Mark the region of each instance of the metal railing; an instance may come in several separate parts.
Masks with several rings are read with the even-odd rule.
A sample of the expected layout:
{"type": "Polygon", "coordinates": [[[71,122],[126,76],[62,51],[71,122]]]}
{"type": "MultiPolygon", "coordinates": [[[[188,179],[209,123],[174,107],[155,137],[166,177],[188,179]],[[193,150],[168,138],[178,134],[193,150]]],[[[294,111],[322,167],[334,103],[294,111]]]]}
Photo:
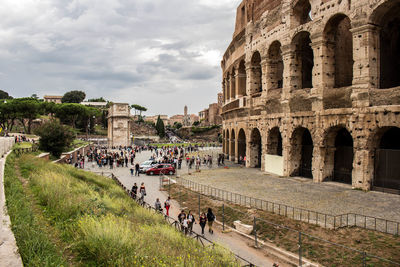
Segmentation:
{"type": "MultiPolygon", "coordinates": [[[[214,212],[222,224],[223,230],[227,226],[235,228],[234,221],[240,220],[253,228],[250,234],[253,238],[255,247],[259,247],[260,240],[276,243],[280,238],[281,244],[285,244],[289,247],[284,246],[285,250],[297,253],[298,266],[301,266],[308,261],[303,258],[306,256],[310,257],[314,260],[328,266],[333,265],[339,266],[341,260],[346,259],[349,261],[348,266],[400,266],[398,262],[371,254],[361,250],[353,248],[324,239],[305,232],[294,229],[282,224],[273,222],[260,217],[254,211],[250,213],[243,212],[225,203],[237,204],[229,197],[222,197],[223,191],[210,195],[201,193],[208,191],[197,190],[198,188],[192,185],[198,184],[193,182],[191,186],[183,186],[182,182],[178,182],[178,193],[175,199],[179,202],[183,202],[199,212],[208,208],[211,202],[217,208],[214,212]],[[338,256],[333,256],[321,259],[319,255],[313,250],[312,246],[318,246],[331,248],[331,251],[338,251],[338,256]],[[222,202],[222,204],[215,203],[214,199],[222,202]]],[[[161,179],[162,184],[161,187],[168,187],[167,189],[171,196],[171,188],[172,184],[170,182],[162,182],[167,179],[161,179]]]]}
{"type": "Polygon", "coordinates": [[[350,213],[338,215],[334,215],[306,209],[293,207],[288,205],[251,197],[205,185],[182,178],[176,179],[179,184],[203,195],[207,195],[219,200],[234,204],[266,211],[270,212],[293,219],[321,226],[321,227],[334,229],[346,227],[357,227],[377,231],[394,235],[400,235],[400,222],[364,215],[354,213],[350,213]]]}
{"type": "MultiPolygon", "coordinates": [[[[140,205],[148,209],[153,211],[158,214],[163,215],[168,224],[175,228],[178,232],[183,232],[181,226],[180,222],[169,216],[168,216],[162,212],[158,211],[155,207],[149,204],[144,201],[140,200],[140,198],[134,198],[132,195],[130,190],[126,188],[120,180],[111,172],[109,177],[113,179],[118,185],[122,187],[127,194],[135,201],[140,205]]],[[[214,249],[215,243],[214,242],[199,234],[194,231],[189,232],[189,237],[195,239],[204,247],[210,246],[214,249]]],[[[243,267],[254,267],[255,265],[251,263],[251,262],[236,254],[231,252],[238,261],[244,263],[243,267]]],[[[107,172],[100,172],[100,173],[105,174],[107,172]]]]}

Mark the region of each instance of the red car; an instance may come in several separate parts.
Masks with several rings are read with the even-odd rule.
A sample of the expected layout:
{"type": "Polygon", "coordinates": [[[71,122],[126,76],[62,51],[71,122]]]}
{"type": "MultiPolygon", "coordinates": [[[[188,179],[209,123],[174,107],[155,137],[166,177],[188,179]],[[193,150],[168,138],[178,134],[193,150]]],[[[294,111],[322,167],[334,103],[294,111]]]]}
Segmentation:
{"type": "Polygon", "coordinates": [[[170,164],[158,164],[148,169],[146,172],[147,175],[160,175],[160,173],[163,174],[167,174],[171,175],[175,174],[175,168],[170,164]]]}

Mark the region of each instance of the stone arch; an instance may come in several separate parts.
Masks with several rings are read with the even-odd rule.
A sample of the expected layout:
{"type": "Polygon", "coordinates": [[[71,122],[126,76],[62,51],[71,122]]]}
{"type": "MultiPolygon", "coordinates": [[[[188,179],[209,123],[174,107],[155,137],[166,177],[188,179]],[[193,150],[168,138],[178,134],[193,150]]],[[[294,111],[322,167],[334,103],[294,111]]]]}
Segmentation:
{"type": "Polygon", "coordinates": [[[235,140],[236,142],[235,137],[236,137],[235,135],[235,131],[233,128],[231,131],[230,148],[230,160],[234,161],[235,159],[235,140]]]}
{"type": "Polygon", "coordinates": [[[267,139],[267,154],[269,155],[273,155],[282,156],[283,152],[283,147],[282,136],[280,132],[279,127],[274,127],[269,131],[267,139]]]}
{"type": "Polygon", "coordinates": [[[324,30],[324,37],[327,44],[327,54],[325,58],[327,62],[329,77],[333,80],[329,84],[336,88],[348,86],[352,86],[353,74],[353,66],[354,62],[353,57],[353,37],[351,31],[351,22],[348,16],[341,14],[336,14],[330,18],[327,23],[324,30]]]}
{"type": "Polygon", "coordinates": [[[313,151],[314,147],[313,144],[313,140],[310,132],[307,128],[301,127],[297,127],[293,132],[291,137],[290,146],[289,160],[290,168],[289,172],[291,176],[300,176],[308,178],[313,178],[312,171],[312,167],[313,151]]]}
{"type": "Polygon", "coordinates": [[[236,76],[235,78],[236,72],[235,67],[233,67],[231,71],[230,82],[230,95],[231,99],[235,99],[236,97],[236,76]]]}
{"type": "Polygon", "coordinates": [[[226,99],[227,103],[229,101],[231,97],[230,92],[230,80],[231,76],[229,70],[226,75],[225,82],[226,80],[226,99]]]}
{"type": "Polygon", "coordinates": [[[294,89],[308,88],[312,88],[312,72],[314,65],[314,58],[313,51],[311,45],[310,33],[305,31],[301,31],[295,35],[292,41],[292,46],[294,50],[295,55],[294,56],[294,63],[292,67],[293,82],[294,89]]]}
{"type": "Polygon", "coordinates": [[[373,12],[370,18],[371,23],[380,27],[379,42],[379,75],[380,79],[379,80],[380,88],[391,88],[400,86],[400,75],[398,75],[398,71],[400,68],[400,0],[394,0],[392,1],[387,1],[376,8],[373,12]]]}
{"type": "Polygon", "coordinates": [[[246,156],[246,136],[245,131],[241,128],[238,133],[237,141],[238,143],[238,160],[239,164],[242,164],[246,156]]]}
{"type": "Polygon", "coordinates": [[[222,151],[224,155],[226,153],[225,150],[226,149],[225,144],[226,143],[225,138],[226,138],[225,134],[225,130],[223,130],[222,133],[222,151]]]}
{"type": "Polygon", "coordinates": [[[239,96],[245,96],[247,95],[246,90],[247,78],[246,74],[246,70],[245,61],[243,60],[241,60],[239,64],[238,73],[238,81],[239,93],[238,91],[239,96]]]}
{"type": "Polygon", "coordinates": [[[372,148],[375,150],[375,155],[373,185],[372,189],[376,190],[395,193],[400,194],[400,165],[398,164],[398,160],[400,157],[400,128],[396,127],[385,127],[379,128],[374,137],[374,143],[372,148]]]}
{"type": "Polygon", "coordinates": [[[258,128],[254,128],[251,132],[250,138],[249,149],[249,166],[252,168],[261,168],[262,150],[262,141],[261,134],[258,128]]]}
{"type": "Polygon", "coordinates": [[[261,92],[262,92],[262,73],[261,60],[261,56],[260,52],[256,51],[255,51],[252,56],[251,61],[251,68],[250,83],[251,81],[250,90],[250,94],[255,94],[261,92]]]}
{"type": "Polygon", "coordinates": [[[268,77],[268,82],[267,89],[270,90],[275,89],[282,88],[283,84],[283,73],[284,67],[281,49],[281,43],[278,41],[274,41],[270,46],[268,50],[268,72],[267,74],[269,78],[268,77]]]}
{"type": "Polygon", "coordinates": [[[228,155],[228,158],[230,154],[229,152],[230,148],[229,145],[230,141],[229,134],[229,129],[227,129],[226,132],[225,138],[226,136],[225,143],[225,153],[227,157],[228,155]]]}
{"type": "Polygon", "coordinates": [[[336,126],[331,128],[326,132],[323,151],[325,156],[324,163],[324,180],[330,180],[348,184],[352,184],[352,176],[354,156],[354,148],[353,139],[349,131],[343,126],[336,126]]]}
{"type": "Polygon", "coordinates": [[[292,19],[293,17],[292,27],[296,27],[302,25],[311,21],[312,20],[310,15],[311,11],[311,5],[309,1],[310,0],[299,0],[294,2],[293,7],[293,14],[292,19]]]}

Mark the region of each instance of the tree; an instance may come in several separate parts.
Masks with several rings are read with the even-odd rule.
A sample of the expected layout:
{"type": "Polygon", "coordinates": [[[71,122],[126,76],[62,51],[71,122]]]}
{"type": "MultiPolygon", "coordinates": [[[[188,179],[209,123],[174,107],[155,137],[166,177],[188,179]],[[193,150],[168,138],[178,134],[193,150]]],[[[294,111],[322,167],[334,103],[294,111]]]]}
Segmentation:
{"type": "Polygon", "coordinates": [[[50,153],[54,156],[58,158],[60,157],[61,153],[65,151],[71,144],[75,137],[74,133],[70,127],[62,125],[56,120],[52,119],[36,129],[35,133],[40,136],[39,143],[39,148],[44,151],[46,151],[50,153]]]}
{"type": "Polygon", "coordinates": [[[195,123],[194,121],[192,125],[195,126],[197,126],[201,123],[199,121],[195,121],[195,123]]]}
{"type": "Polygon", "coordinates": [[[173,127],[177,129],[183,128],[181,127],[183,126],[182,123],[178,122],[174,122],[174,123],[173,127]]]}
{"type": "Polygon", "coordinates": [[[82,117],[86,116],[87,108],[86,106],[80,104],[70,103],[64,103],[66,104],[57,105],[55,113],[56,117],[60,119],[61,123],[70,125],[74,128],[76,128],[77,122],[80,119],[82,119],[82,117]]]}
{"type": "Polygon", "coordinates": [[[164,122],[161,120],[160,115],[159,115],[157,119],[156,126],[157,133],[162,139],[165,135],[165,129],[164,122]]]}
{"type": "Polygon", "coordinates": [[[98,98],[88,99],[88,102],[108,102],[102,97],[98,98]]]}
{"type": "Polygon", "coordinates": [[[143,114],[141,113],[147,111],[147,108],[144,107],[136,104],[132,104],[134,105],[131,105],[131,109],[132,107],[135,111],[135,116],[137,115],[137,111],[139,111],[139,116],[140,116],[143,114]]]}
{"type": "Polygon", "coordinates": [[[79,91],[75,90],[76,91],[72,91],[65,93],[63,97],[62,98],[62,103],[80,103],[85,99],[86,95],[83,91],[79,91]]]}
{"type": "Polygon", "coordinates": [[[0,99],[12,99],[11,95],[10,97],[8,93],[2,90],[0,90],[0,99]]]}
{"type": "Polygon", "coordinates": [[[0,101],[0,125],[3,129],[7,129],[8,131],[12,131],[14,125],[18,115],[17,112],[16,107],[13,103],[12,104],[13,100],[10,100],[6,101],[0,101]]]}
{"type": "Polygon", "coordinates": [[[19,99],[15,99],[10,103],[14,106],[16,114],[16,118],[20,121],[24,128],[24,132],[27,133],[31,133],[31,126],[34,119],[37,119],[42,112],[42,108],[41,103],[37,99],[31,98],[17,98],[19,99]]]}

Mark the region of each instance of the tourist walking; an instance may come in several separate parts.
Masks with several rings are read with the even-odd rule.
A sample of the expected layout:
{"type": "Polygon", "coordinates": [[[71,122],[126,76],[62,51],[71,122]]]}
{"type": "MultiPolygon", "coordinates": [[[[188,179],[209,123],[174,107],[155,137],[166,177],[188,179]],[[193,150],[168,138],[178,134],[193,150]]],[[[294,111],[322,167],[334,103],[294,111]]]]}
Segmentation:
{"type": "Polygon", "coordinates": [[[144,203],[144,198],[146,195],[146,191],[144,183],[142,181],[139,191],[141,195],[140,200],[140,204],[143,205],[144,203]]]}
{"type": "Polygon", "coordinates": [[[192,234],[193,224],[195,224],[195,220],[194,216],[193,216],[191,211],[189,211],[187,216],[188,226],[188,230],[190,234],[192,234]]]}
{"type": "Polygon", "coordinates": [[[166,210],[166,215],[169,216],[169,211],[171,204],[171,199],[169,195],[166,201],[165,200],[164,206],[166,210]]]}
{"type": "Polygon", "coordinates": [[[206,225],[207,219],[207,217],[205,213],[204,212],[200,215],[199,222],[200,226],[202,230],[201,234],[204,236],[204,230],[206,225]]]}
{"type": "Polygon", "coordinates": [[[155,210],[158,212],[162,213],[163,209],[162,208],[161,203],[159,199],[160,198],[157,198],[155,204],[155,210]]]}
{"type": "Polygon", "coordinates": [[[209,231],[212,235],[213,233],[213,222],[214,222],[216,218],[214,214],[213,213],[211,208],[208,208],[207,217],[208,225],[209,227],[209,231]]]}
{"type": "Polygon", "coordinates": [[[140,167],[138,163],[136,163],[135,166],[135,176],[140,176],[140,171],[139,173],[140,167]]]}
{"type": "Polygon", "coordinates": [[[133,199],[136,199],[137,195],[137,193],[138,187],[136,183],[134,183],[134,185],[132,187],[131,192],[133,199]]]}

